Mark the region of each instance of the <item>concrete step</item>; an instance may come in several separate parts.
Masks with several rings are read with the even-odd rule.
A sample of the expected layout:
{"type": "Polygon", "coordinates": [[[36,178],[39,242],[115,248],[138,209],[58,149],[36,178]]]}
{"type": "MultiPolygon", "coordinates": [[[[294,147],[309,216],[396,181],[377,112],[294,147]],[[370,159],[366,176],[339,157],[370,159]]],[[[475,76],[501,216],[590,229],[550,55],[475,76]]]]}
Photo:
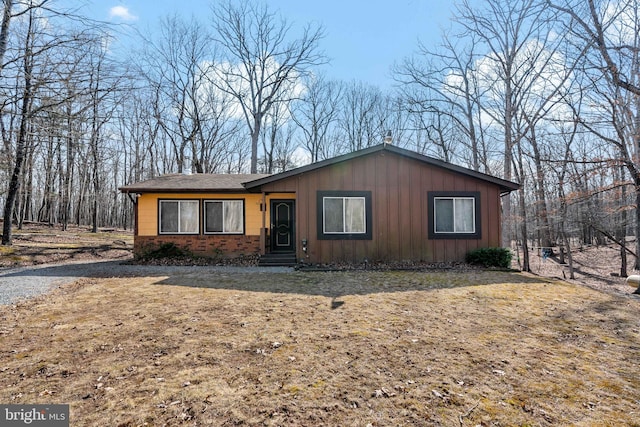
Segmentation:
{"type": "Polygon", "coordinates": [[[258,264],[260,266],[289,266],[291,267],[296,266],[297,262],[295,253],[269,253],[260,257],[258,264]]]}

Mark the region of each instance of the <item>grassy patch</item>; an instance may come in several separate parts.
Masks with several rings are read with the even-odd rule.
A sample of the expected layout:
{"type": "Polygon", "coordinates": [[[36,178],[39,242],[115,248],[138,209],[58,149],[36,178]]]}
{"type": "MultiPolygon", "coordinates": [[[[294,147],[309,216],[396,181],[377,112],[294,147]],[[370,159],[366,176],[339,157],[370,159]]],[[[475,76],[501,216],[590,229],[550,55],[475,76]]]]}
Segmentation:
{"type": "Polygon", "coordinates": [[[15,248],[11,246],[0,246],[0,260],[2,260],[1,265],[9,265],[7,266],[15,265],[19,265],[25,259],[20,255],[19,255],[15,248]]]}
{"type": "Polygon", "coordinates": [[[9,246],[0,246],[0,255],[3,256],[7,256],[11,255],[15,253],[15,249],[13,247],[9,246]]]}
{"type": "Polygon", "coordinates": [[[182,276],[84,280],[38,300],[0,309],[0,401],[10,403],[70,403],[72,425],[98,425],[108,418],[113,425],[175,425],[183,423],[203,425],[499,425],[639,425],[640,381],[636,368],[640,355],[639,301],[601,293],[580,287],[501,272],[435,273],[401,272],[265,273],[201,273],[182,276]]]}

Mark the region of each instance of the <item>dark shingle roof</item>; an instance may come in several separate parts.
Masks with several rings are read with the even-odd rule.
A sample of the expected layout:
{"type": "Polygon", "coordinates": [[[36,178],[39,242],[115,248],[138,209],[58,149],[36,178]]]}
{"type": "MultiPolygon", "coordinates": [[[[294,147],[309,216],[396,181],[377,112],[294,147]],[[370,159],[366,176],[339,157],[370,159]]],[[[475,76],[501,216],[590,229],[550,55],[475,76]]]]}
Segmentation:
{"type": "Polygon", "coordinates": [[[173,192],[183,192],[187,193],[200,192],[230,192],[247,191],[242,184],[246,182],[270,176],[265,174],[193,174],[189,175],[183,174],[170,174],[144,181],[120,187],[120,191],[127,193],[173,192]]]}

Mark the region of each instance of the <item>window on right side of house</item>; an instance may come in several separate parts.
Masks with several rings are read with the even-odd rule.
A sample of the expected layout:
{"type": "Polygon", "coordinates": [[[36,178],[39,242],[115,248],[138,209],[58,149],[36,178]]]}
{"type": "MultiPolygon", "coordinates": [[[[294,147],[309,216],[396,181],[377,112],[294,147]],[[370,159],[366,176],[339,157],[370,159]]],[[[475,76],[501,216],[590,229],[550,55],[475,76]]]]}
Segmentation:
{"type": "Polygon", "coordinates": [[[475,233],[475,199],[470,197],[448,198],[438,197],[434,199],[435,210],[434,208],[435,233],[475,233]]]}
{"type": "Polygon", "coordinates": [[[429,211],[431,215],[429,226],[429,237],[433,239],[451,238],[456,239],[461,239],[466,238],[475,239],[480,238],[480,196],[478,192],[429,192],[429,211]]]}

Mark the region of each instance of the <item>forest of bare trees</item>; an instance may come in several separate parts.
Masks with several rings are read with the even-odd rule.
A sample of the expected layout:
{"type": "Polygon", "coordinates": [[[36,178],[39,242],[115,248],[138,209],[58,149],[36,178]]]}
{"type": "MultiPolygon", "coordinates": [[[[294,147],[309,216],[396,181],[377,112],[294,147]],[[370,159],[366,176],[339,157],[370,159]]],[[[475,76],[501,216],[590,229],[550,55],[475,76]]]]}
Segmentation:
{"type": "Polygon", "coordinates": [[[363,81],[334,81],[320,71],[332,53],[322,51],[324,28],[303,23],[297,32],[283,13],[258,2],[216,4],[199,18],[166,15],[152,31],[131,33],[84,17],[81,10],[64,10],[53,0],[3,0],[0,33],[0,205],[3,209],[2,244],[11,244],[11,233],[26,221],[40,221],[65,229],[70,223],[100,227],[132,227],[132,203],[117,187],[166,173],[272,173],[380,143],[390,130],[397,145],[434,157],[521,183],[521,190],[503,198],[505,246],[517,244],[522,251],[521,268],[529,270],[529,251],[552,247],[569,258],[574,247],[612,242],[619,244],[621,274],[626,275],[626,255],[640,252],[640,208],[640,3],[636,0],[460,0],[453,19],[437,45],[415,44],[415,54],[388,66],[396,85],[387,90],[363,81]],[[132,47],[130,56],[115,55],[109,46],[123,36],[132,47]]]}

